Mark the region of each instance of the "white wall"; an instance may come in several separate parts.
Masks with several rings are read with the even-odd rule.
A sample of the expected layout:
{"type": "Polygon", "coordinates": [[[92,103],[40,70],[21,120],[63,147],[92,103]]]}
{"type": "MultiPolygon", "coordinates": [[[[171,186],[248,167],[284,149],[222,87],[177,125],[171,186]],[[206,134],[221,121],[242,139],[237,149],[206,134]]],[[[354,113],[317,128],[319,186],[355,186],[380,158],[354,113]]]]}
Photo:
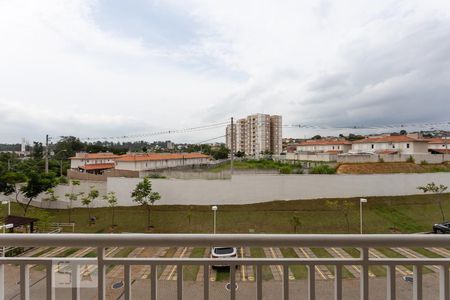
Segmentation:
{"type": "Polygon", "coordinates": [[[351,148],[353,146],[349,145],[336,144],[332,145],[328,145],[301,145],[297,146],[297,151],[309,151],[314,152],[319,151],[317,152],[333,151],[337,151],[348,152],[351,148]]]}
{"type": "MultiPolygon", "coordinates": [[[[429,173],[427,174],[390,174],[368,175],[234,175],[232,180],[191,180],[169,179],[152,179],[153,189],[161,194],[162,198],[157,204],[193,204],[200,205],[223,204],[243,204],[281,200],[312,199],[338,197],[354,197],[387,196],[421,194],[416,187],[433,181],[437,183],[450,185],[450,173],[429,173]]],[[[130,178],[108,178],[107,185],[108,191],[116,192],[120,200],[121,205],[134,205],[130,196],[132,190],[140,179],[130,178]]]]}
{"type": "MultiPolygon", "coordinates": [[[[231,180],[215,180],[195,179],[191,180],[175,179],[152,179],[153,190],[161,193],[162,199],[156,203],[162,205],[189,204],[197,205],[228,204],[244,204],[282,200],[355,197],[388,196],[422,194],[416,187],[433,181],[434,183],[450,185],[450,173],[427,173],[425,174],[388,174],[366,175],[234,175],[231,180]]],[[[77,191],[88,191],[90,186],[94,185],[100,192],[100,198],[95,201],[95,206],[107,205],[101,198],[107,191],[113,191],[117,194],[120,206],[131,206],[136,205],[131,198],[131,192],[141,179],[131,178],[109,177],[107,182],[82,182],[81,186],[77,187],[77,191]]],[[[70,191],[70,186],[57,186],[56,193],[61,196],[61,201],[52,204],[53,208],[67,208],[67,202],[64,197],[65,193],[70,191]]],[[[74,207],[81,206],[81,201],[74,203],[74,207]]],[[[39,197],[34,204],[40,206],[39,197]]]]}

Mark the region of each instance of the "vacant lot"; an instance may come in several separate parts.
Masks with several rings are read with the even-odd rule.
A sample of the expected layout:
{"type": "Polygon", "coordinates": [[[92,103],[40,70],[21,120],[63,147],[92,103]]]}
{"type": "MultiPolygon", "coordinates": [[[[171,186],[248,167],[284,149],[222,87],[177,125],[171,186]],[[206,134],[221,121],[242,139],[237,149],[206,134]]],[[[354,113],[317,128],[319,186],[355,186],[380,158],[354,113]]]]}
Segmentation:
{"type": "MultiPolygon", "coordinates": [[[[347,233],[346,221],[342,212],[330,209],[326,204],[327,199],[314,200],[280,201],[247,205],[229,205],[219,206],[217,213],[217,229],[219,233],[247,233],[251,232],[262,233],[294,233],[293,217],[298,216],[297,233],[347,233]]],[[[383,233],[400,232],[405,233],[430,231],[432,224],[443,220],[435,197],[431,195],[418,195],[416,196],[386,197],[372,197],[364,207],[364,231],[370,233],[383,233]]],[[[162,233],[210,233],[213,229],[213,215],[210,206],[154,206],[151,216],[151,221],[154,228],[149,232],[162,233]]],[[[141,207],[117,207],[115,215],[115,226],[111,227],[111,208],[97,208],[91,209],[91,214],[97,217],[96,224],[90,226],[88,218],[88,210],[84,208],[73,209],[72,219],[76,224],[76,232],[147,232],[147,217],[146,210],[141,207]]],[[[68,222],[68,210],[46,210],[38,208],[31,208],[27,216],[33,216],[53,222],[68,222]]],[[[350,233],[359,233],[359,198],[351,198],[346,200],[354,204],[349,215],[350,233]]],[[[450,194],[444,194],[442,199],[444,211],[450,219],[450,194]]],[[[22,214],[19,205],[12,205],[13,214],[22,214]]]]}
{"type": "Polygon", "coordinates": [[[337,172],[339,174],[372,174],[395,173],[421,173],[444,172],[450,172],[450,167],[448,163],[442,164],[424,164],[406,163],[401,162],[397,163],[366,163],[342,164],[338,167],[337,172]]]}

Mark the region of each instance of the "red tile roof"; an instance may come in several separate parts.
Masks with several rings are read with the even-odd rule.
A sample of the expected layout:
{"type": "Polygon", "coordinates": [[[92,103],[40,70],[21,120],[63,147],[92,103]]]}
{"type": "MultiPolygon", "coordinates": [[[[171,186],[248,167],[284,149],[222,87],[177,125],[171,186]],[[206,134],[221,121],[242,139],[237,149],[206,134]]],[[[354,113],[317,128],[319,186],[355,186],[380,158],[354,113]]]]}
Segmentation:
{"type": "Polygon", "coordinates": [[[401,135],[397,136],[390,136],[366,138],[361,140],[354,141],[353,143],[388,143],[409,142],[427,142],[426,140],[416,139],[404,135],[401,135]]]}
{"type": "Polygon", "coordinates": [[[299,146],[305,146],[322,145],[350,145],[352,144],[348,141],[344,140],[310,140],[299,143],[299,146]]]}
{"type": "Polygon", "coordinates": [[[74,157],[69,158],[72,160],[91,159],[115,159],[121,157],[120,155],[116,155],[112,153],[79,153],[74,157]]]}
{"type": "Polygon", "coordinates": [[[106,164],[91,164],[80,166],[79,168],[86,170],[99,170],[110,169],[114,168],[115,164],[113,163],[110,163],[106,164]]]}
{"type": "Polygon", "coordinates": [[[121,162],[140,161],[153,161],[164,160],[185,159],[208,158],[210,158],[210,156],[199,153],[150,153],[146,154],[132,154],[124,155],[115,161],[121,162]]]}
{"type": "Polygon", "coordinates": [[[432,138],[427,140],[429,144],[443,144],[443,145],[447,143],[448,144],[450,145],[450,139],[438,138],[432,138]]]}

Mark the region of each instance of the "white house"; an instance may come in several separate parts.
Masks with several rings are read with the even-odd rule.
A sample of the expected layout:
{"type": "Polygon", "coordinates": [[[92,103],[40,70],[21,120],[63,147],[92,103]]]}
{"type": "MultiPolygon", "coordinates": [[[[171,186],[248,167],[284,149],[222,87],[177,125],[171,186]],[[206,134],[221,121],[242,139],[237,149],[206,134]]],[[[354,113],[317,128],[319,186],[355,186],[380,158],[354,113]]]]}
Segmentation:
{"type": "Polygon", "coordinates": [[[362,140],[353,141],[352,146],[351,153],[368,153],[391,154],[424,154],[428,153],[428,141],[423,139],[417,139],[403,135],[397,136],[370,137],[362,140]]]}
{"type": "Polygon", "coordinates": [[[297,145],[297,152],[312,152],[321,153],[325,152],[332,153],[344,153],[348,152],[351,148],[351,143],[345,140],[325,140],[319,139],[321,140],[310,140],[302,142],[297,145]]]}
{"type": "Polygon", "coordinates": [[[71,162],[71,169],[83,172],[92,173],[98,174],[103,172],[105,170],[114,168],[116,159],[121,157],[120,155],[116,155],[109,152],[103,153],[76,153],[76,156],[70,158],[71,162]]]}
{"type": "Polygon", "coordinates": [[[120,170],[143,171],[162,169],[186,166],[201,165],[209,164],[211,160],[210,156],[199,153],[144,153],[140,154],[130,154],[124,155],[117,159],[115,169],[120,170]]]}
{"type": "Polygon", "coordinates": [[[448,138],[433,138],[428,140],[428,151],[432,153],[438,154],[449,153],[450,155],[450,139],[448,138]]]}

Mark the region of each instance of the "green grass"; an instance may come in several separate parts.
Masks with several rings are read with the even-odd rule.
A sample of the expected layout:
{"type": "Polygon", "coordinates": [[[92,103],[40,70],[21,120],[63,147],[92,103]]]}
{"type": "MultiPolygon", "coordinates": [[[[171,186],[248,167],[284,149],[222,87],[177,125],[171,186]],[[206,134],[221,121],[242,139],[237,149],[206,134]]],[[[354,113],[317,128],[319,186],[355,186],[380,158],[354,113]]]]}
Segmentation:
{"type": "MultiPolygon", "coordinates": [[[[248,233],[250,228],[256,233],[295,233],[291,222],[292,216],[298,216],[302,224],[297,233],[348,233],[346,224],[342,213],[331,210],[325,204],[327,200],[338,200],[336,199],[277,201],[246,205],[221,205],[217,215],[217,227],[218,233],[248,233]]],[[[364,232],[369,233],[407,233],[431,231],[432,224],[442,221],[437,202],[434,199],[434,195],[417,195],[413,196],[379,197],[370,197],[369,201],[364,208],[364,232]]],[[[212,222],[213,215],[209,206],[158,205],[153,208],[152,215],[153,233],[211,233],[213,229],[212,222]]],[[[86,208],[74,208],[72,214],[76,232],[86,233],[111,232],[110,224],[111,212],[110,208],[92,208],[92,214],[97,217],[96,225],[90,226],[87,216],[88,212],[86,208]]],[[[140,207],[116,207],[116,222],[118,226],[114,228],[114,232],[148,232],[146,226],[146,211],[140,207]]],[[[350,233],[359,233],[359,213],[357,206],[349,215],[350,227],[350,233]]],[[[68,222],[68,211],[52,209],[47,210],[56,222],[68,222]]],[[[450,194],[443,194],[443,211],[450,211],[450,194]]],[[[44,209],[31,207],[27,216],[39,216],[44,209]]],[[[12,203],[12,214],[22,215],[21,209],[16,203],[12,203]]],[[[350,198],[347,200],[358,204],[359,198],[350,198]]]]}
{"type": "MultiPolygon", "coordinates": [[[[308,271],[306,266],[300,265],[292,265],[289,267],[295,279],[306,279],[308,276],[308,271]]],[[[283,257],[288,258],[298,258],[298,256],[294,250],[295,249],[289,248],[280,248],[281,254],[282,252],[283,257]]]]}
{"type": "MultiPolygon", "coordinates": [[[[369,271],[378,277],[385,277],[386,275],[386,268],[382,266],[369,266],[369,271]]],[[[343,250],[347,252],[351,257],[356,258],[360,258],[360,252],[358,249],[354,248],[343,248],[343,250]]]]}
{"type": "Polygon", "coordinates": [[[78,248],[69,248],[60,253],[55,255],[55,257],[67,257],[73,254],[79,250],[81,249],[78,248]]]}
{"type": "Polygon", "coordinates": [[[42,256],[42,255],[55,249],[55,247],[51,247],[46,249],[45,249],[32,255],[32,257],[37,257],[42,256]]]}
{"type": "MultiPolygon", "coordinates": [[[[282,168],[289,168],[290,170],[295,169],[301,169],[301,167],[297,165],[290,164],[268,160],[245,160],[241,161],[234,161],[233,165],[234,169],[238,169],[242,170],[249,169],[274,169],[279,170],[282,168]]],[[[230,162],[213,167],[213,168],[207,170],[213,172],[218,172],[230,169],[230,162]]]]}
{"type": "MultiPolygon", "coordinates": [[[[333,258],[333,257],[326,249],[322,248],[310,248],[313,253],[319,258],[333,258]]],[[[344,267],[342,270],[342,274],[343,278],[354,278],[353,274],[346,268],[344,267]]],[[[330,272],[334,275],[335,274],[335,270],[334,266],[328,265],[326,265],[326,266],[330,272]]]]}
{"type": "Polygon", "coordinates": [[[91,251],[89,252],[82,257],[89,257],[87,258],[91,257],[89,258],[97,257],[97,252],[95,251],[91,251]]]}
{"type": "MultiPolygon", "coordinates": [[[[261,248],[250,248],[250,253],[252,258],[265,258],[264,250],[261,248]]],[[[263,266],[262,269],[262,274],[263,280],[271,280],[273,279],[273,275],[270,269],[270,266],[263,266]]],[[[254,269],[254,276],[256,279],[256,266],[254,269]]]]}
{"type": "Polygon", "coordinates": [[[135,248],[121,248],[119,251],[114,254],[114,257],[128,257],[129,255],[135,248]]]}
{"type": "MultiPolygon", "coordinates": [[[[390,258],[406,258],[405,256],[389,248],[376,248],[376,250],[377,250],[384,255],[390,258]]],[[[433,272],[429,268],[425,267],[424,266],[423,271],[424,274],[433,272]]],[[[410,265],[404,265],[404,267],[411,271],[413,270],[413,267],[410,265]]]]}
{"type": "Polygon", "coordinates": [[[227,267],[220,267],[216,268],[216,276],[215,281],[220,282],[229,281],[229,273],[230,275],[229,268],[227,267]]]}
{"type": "Polygon", "coordinates": [[[444,257],[434,252],[424,248],[411,248],[411,250],[412,250],[423,255],[424,256],[430,258],[444,258],[444,257]]]}
{"type": "MultiPolygon", "coordinates": [[[[183,279],[186,281],[195,281],[197,277],[200,267],[200,265],[191,265],[189,266],[184,266],[183,269],[183,279]]],[[[191,253],[189,257],[192,258],[200,258],[204,257],[205,249],[206,248],[194,248],[191,253]]]]}
{"type": "MultiPolygon", "coordinates": [[[[167,250],[163,257],[166,258],[170,258],[174,256],[177,250],[177,247],[172,247],[167,250]]],[[[158,270],[157,272],[158,278],[160,278],[165,268],[170,266],[167,266],[159,265],[157,269],[158,270]]]]}

